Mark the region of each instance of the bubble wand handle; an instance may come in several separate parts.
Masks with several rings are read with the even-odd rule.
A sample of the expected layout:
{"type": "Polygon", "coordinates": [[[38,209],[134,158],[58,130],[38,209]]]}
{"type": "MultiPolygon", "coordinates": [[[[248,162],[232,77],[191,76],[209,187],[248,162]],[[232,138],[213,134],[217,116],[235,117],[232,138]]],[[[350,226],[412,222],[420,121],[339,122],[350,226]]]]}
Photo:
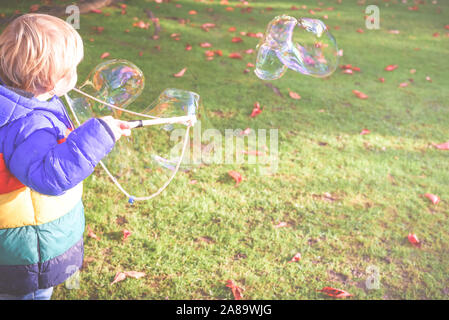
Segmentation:
{"type": "Polygon", "coordinates": [[[189,115],[187,116],[183,116],[167,118],[163,118],[147,120],[136,120],[128,121],[127,123],[131,129],[149,126],[155,125],[170,124],[178,124],[193,125],[197,118],[193,115],[189,115]]]}

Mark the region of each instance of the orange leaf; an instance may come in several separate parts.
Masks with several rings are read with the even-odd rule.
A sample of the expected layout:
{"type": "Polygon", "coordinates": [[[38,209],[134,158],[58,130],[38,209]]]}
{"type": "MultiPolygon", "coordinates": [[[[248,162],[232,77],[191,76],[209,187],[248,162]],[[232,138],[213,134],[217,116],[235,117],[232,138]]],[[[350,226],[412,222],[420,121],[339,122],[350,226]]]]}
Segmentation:
{"type": "Polygon", "coordinates": [[[260,104],[257,102],[255,102],[254,107],[250,116],[253,117],[254,117],[261,113],[263,111],[260,108],[260,104]]]}
{"type": "Polygon", "coordinates": [[[229,56],[229,58],[236,59],[242,59],[242,57],[240,53],[233,52],[235,53],[230,53],[229,56]]]}
{"type": "Polygon", "coordinates": [[[414,246],[419,248],[420,246],[421,248],[421,244],[419,240],[415,234],[411,233],[409,233],[408,237],[408,241],[414,246]]]}
{"type": "Polygon", "coordinates": [[[358,98],[363,99],[367,99],[368,97],[367,95],[362,92],[361,92],[357,90],[354,90],[352,91],[358,98]]]}
{"type": "Polygon", "coordinates": [[[365,135],[370,133],[370,130],[366,129],[363,129],[360,133],[360,135],[365,135]]]}
{"type": "Polygon", "coordinates": [[[242,181],[242,177],[241,174],[235,171],[229,171],[228,173],[236,182],[236,186],[242,181]]]}
{"type": "Polygon", "coordinates": [[[332,297],[339,298],[351,297],[353,295],[343,290],[337,289],[330,287],[325,287],[322,289],[317,291],[327,294],[327,295],[332,297]]]}
{"type": "Polygon", "coordinates": [[[230,32],[235,32],[236,31],[236,27],[231,27],[227,30],[230,32]]]}
{"type": "Polygon", "coordinates": [[[433,204],[438,204],[440,200],[440,198],[436,195],[428,193],[424,194],[424,196],[430,200],[433,204]]]}
{"type": "Polygon", "coordinates": [[[122,272],[117,272],[113,280],[110,285],[112,285],[118,282],[122,281],[126,279],[126,274],[122,272]]]}
{"type": "Polygon", "coordinates": [[[182,70],[175,74],[172,75],[175,77],[182,77],[186,71],[187,69],[188,68],[183,68],[182,70]]]}
{"type": "Polygon", "coordinates": [[[297,262],[301,260],[301,253],[298,253],[296,254],[295,255],[290,261],[287,262],[289,263],[293,262],[297,262]]]}
{"type": "Polygon", "coordinates": [[[432,145],[438,149],[443,150],[449,150],[449,141],[444,143],[438,144],[434,144],[432,145]]]}
{"type": "Polygon", "coordinates": [[[293,99],[297,100],[301,99],[301,96],[295,92],[289,90],[289,96],[293,99]]]}
{"type": "Polygon", "coordinates": [[[196,15],[197,13],[197,11],[193,10],[191,10],[187,13],[191,15],[196,15]]]}
{"type": "Polygon", "coordinates": [[[242,299],[243,295],[242,294],[243,289],[239,287],[232,281],[234,280],[228,280],[226,286],[227,287],[231,288],[231,290],[234,296],[235,300],[239,300],[242,299]]]}
{"type": "Polygon", "coordinates": [[[88,234],[86,235],[89,237],[97,240],[101,240],[99,238],[93,231],[90,227],[91,226],[87,225],[88,234]]]}
{"type": "Polygon", "coordinates": [[[213,57],[215,54],[215,52],[210,50],[207,50],[205,53],[206,57],[213,57]]]}
{"type": "Polygon", "coordinates": [[[383,70],[388,71],[392,71],[398,68],[398,65],[389,65],[383,70]]]}

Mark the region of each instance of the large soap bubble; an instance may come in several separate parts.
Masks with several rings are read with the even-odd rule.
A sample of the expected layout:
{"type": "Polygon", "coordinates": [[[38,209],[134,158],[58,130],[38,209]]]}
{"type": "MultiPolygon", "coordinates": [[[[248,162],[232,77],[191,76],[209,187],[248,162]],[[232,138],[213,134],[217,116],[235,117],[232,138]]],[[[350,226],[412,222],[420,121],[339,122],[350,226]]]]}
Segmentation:
{"type": "Polygon", "coordinates": [[[302,18],[298,20],[293,17],[283,15],[275,18],[269,23],[265,35],[258,47],[258,51],[255,72],[258,77],[264,80],[274,80],[282,77],[288,68],[306,75],[317,77],[325,77],[330,75],[336,70],[338,63],[338,50],[336,41],[324,23],[318,19],[302,18]]]}
{"type": "MultiPolygon", "coordinates": [[[[118,59],[114,59],[99,64],[90,74],[87,80],[78,88],[82,91],[96,98],[121,108],[125,108],[137,98],[143,90],[145,83],[145,79],[142,71],[136,66],[129,61],[118,59]]],[[[113,109],[76,92],[72,91],[69,96],[72,101],[72,106],[81,122],[84,122],[90,118],[111,115],[117,118],[121,117],[122,111],[113,109]]]]}

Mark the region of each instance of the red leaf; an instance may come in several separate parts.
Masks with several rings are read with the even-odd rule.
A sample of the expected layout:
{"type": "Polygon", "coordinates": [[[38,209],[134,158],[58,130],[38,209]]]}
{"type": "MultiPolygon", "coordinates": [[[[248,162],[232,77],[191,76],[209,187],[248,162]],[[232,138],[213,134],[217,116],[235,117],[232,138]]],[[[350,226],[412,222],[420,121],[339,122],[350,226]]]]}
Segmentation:
{"type": "Polygon", "coordinates": [[[33,12],[37,12],[39,10],[40,6],[39,4],[35,4],[30,6],[30,10],[31,14],[33,12]]]}
{"type": "Polygon", "coordinates": [[[447,25],[445,25],[445,29],[448,29],[449,31],[449,24],[447,25]]]}
{"type": "Polygon", "coordinates": [[[398,68],[398,65],[389,65],[383,70],[388,71],[392,71],[398,68]]]}
{"type": "Polygon", "coordinates": [[[242,38],[238,37],[233,37],[231,41],[234,43],[238,43],[243,41],[242,38]]]}
{"type": "Polygon", "coordinates": [[[287,262],[289,263],[293,262],[297,262],[301,260],[301,253],[298,253],[296,254],[295,255],[290,261],[287,262]]]}
{"type": "Polygon", "coordinates": [[[90,11],[90,12],[100,14],[102,13],[102,10],[98,9],[93,9],[91,10],[90,11]]]}
{"type": "Polygon", "coordinates": [[[219,56],[223,56],[223,54],[221,50],[216,50],[213,52],[219,56]]]}
{"type": "Polygon", "coordinates": [[[236,59],[242,59],[242,57],[240,53],[233,52],[235,53],[230,53],[229,56],[229,58],[236,59]]]}
{"type": "Polygon", "coordinates": [[[215,52],[210,50],[207,50],[205,53],[206,57],[213,57],[215,54],[215,52]]]}
{"type": "Polygon", "coordinates": [[[210,28],[212,28],[216,27],[216,25],[212,23],[204,23],[201,27],[204,31],[208,32],[210,28]]]}
{"type": "Polygon", "coordinates": [[[419,248],[420,246],[421,248],[421,244],[419,240],[415,234],[409,233],[408,237],[408,241],[414,246],[419,248]]]}
{"type": "Polygon", "coordinates": [[[191,15],[196,15],[197,13],[197,11],[193,10],[191,10],[187,13],[191,15]]]}
{"type": "Polygon", "coordinates": [[[342,298],[349,297],[353,296],[353,295],[343,290],[337,289],[330,287],[325,287],[322,289],[317,291],[327,294],[329,296],[337,298],[342,298]]]}
{"type": "Polygon", "coordinates": [[[192,46],[190,44],[186,44],[185,50],[188,51],[192,50],[192,46]]]}
{"type": "Polygon", "coordinates": [[[230,32],[235,32],[236,31],[236,27],[231,27],[227,30],[230,32]]]}
{"type": "Polygon", "coordinates": [[[187,69],[188,68],[183,68],[182,70],[175,74],[172,75],[175,77],[182,77],[186,71],[187,69]]]}
{"type": "Polygon", "coordinates": [[[123,232],[123,239],[121,240],[125,241],[131,234],[131,231],[130,231],[126,229],[124,229],[123,232]]]}
{"type": "Polygon", "coordinates": [[[146,23],[141,20],[139,21],[134,23],[133,26],[136,27],[143,29],[148,29],[150,24],[148,23],[146,23]]]}
{"type": "Polygon", "coordinates": [[[263,111],[260,108],[260,104],[257,102],[255,102],[254,107],[250,116],[253,117],[254,117],[261,113],[263,111]]]}
{"type": "Polygon", "coordinates": [[[236,182],[236,186],[242,181],[242,177],[241,174],[235,171],[229,171],[228,173],[236,182]]]}
{"type": "Polygon", "coordinates": [[[200,43],[200,46],[203,48],[213,47],[212,46],[211,44],[207,42],[202,42],[204,43],[200,43]]]}
{"type": "Polygon", "coordinates": [[[365,135],[370,133],[370,130],[366,129],[363,129],[360,133],[360,135],[365,135]]]}
{"type": "Polygon", "coordinates": [[[254,49],[248,49],[244,52],[247,54],[252,54],[254,51],[254,49]]]}
{"type": "Polygon", "coordinates": [[[362,70],[358,67],[353,66],[352,69],[354,71],[359,72],[362,70]]]}
{"type": "Polygon", "coordinates": [[[444,143],[438,144],[434,144],[432,145],[438,149],[443,150],[449,150],[449,141],[444,143]]]}
{"type": "Polygon", "coordinates": [[[385,80],[382,76],[380,79],[379,77],[379,81],[383,83],[385,82],[385,80]]]}
{"type": "Polygon", "coordinates": [[[424,196],[430,200],[433,204],[438,204],[440,200],[440,198],[436,195],[428,193],[424,194],[424,196]]]}
{"type": "Polygon", "coordinates": [[[232,281],[234,280],[228,280],[226,286],[227,287],[231,288],[231,290],[234,296],[235,300],[239,300],[242,299],[243,295],[242,294],[243,289],[239,287],[232,281]]]}
{"type": "Polygon", "coordinates": [[[110,53],[109,52],[105,52],[99,57],[102,59],[104,59],[110,56],[110,53]]]}
{"type": "Polygon", "coordinates": [[[401,87],[406,87],[410,84],[407,82],[403,82],[399,84],[399,87],[403,88],[401,87]]]}
{"type": "Polygon", "coordinates": [[[297,93],[289,90],[289,96],[293,99],[297,100],[301,99],[301,96],[297,93]]]}
{"type": "Polygon", "coordinates": [[[351,74],[352,75],[353,74],[353,70],[351,69],[344,69],[343,73],[346,74],[351,74]]]}
{"type": "Polygon", "coordinates": [[[368,97],[367,95],[362,92],[361,92],[357,90],[354,90],[352,91],[358,98],[363,99],[367,99],[368,97]]]}
{"type": "Polygon", "coordinates": [[[364,33],[364,30],[360,28],[356,30],[358,33],[364,33]]]}
{"type": "Polygon", "coordinates": [[[97,240],[101,240],[99,238],[93,231],[90,227],[91,226],[87,225],[88,234],[86,235],[89,237],[97,240]]]}
{"type": "Polygon", "coordinates": [[[255,67],[255,65],[251,63],[247,63],[247,66],[248,68],[255,67]]]}

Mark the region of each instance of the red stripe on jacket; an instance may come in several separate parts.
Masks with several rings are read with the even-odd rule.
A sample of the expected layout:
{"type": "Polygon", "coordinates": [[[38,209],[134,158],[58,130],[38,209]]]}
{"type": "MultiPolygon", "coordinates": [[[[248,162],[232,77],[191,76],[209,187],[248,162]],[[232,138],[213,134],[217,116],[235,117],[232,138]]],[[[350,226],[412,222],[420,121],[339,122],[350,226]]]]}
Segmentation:
{"type": "Polygon", "coordinates": [[[4,154],[0,153],[0,194],[3,194],[11,192],[19,189],[23,187],[25,186],[13,175],[10,172],[7,168],[5,164],[3,155],[4,154]]]}

